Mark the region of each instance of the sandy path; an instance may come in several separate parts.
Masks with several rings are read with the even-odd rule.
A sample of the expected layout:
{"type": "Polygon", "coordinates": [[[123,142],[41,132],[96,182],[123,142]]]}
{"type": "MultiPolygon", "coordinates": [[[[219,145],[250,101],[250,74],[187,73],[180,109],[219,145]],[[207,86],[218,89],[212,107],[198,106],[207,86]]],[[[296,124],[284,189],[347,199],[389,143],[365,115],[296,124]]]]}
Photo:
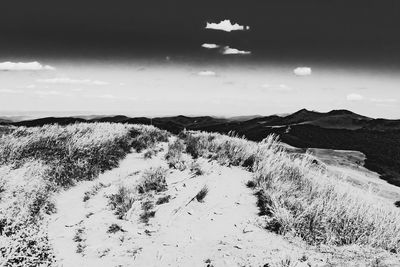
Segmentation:
{"type": "Polygon", "coordinates": [[[301,258],[303,250],[290,244],[281,237],[270,233],[257,226],[258,217],[255,197],[245,184],[251,177],[250,173],[239,168],[229,168],[201,159],[199,161],[206,174],[190,179],[191,175],[188,170],[184,171],[172,170],[167,178],[169,190],[163,194],[169,194],[172,198],[170,202],[156,207],[156,216],[147,224],[138,221],[134,214],[127,220],[118,220],[108,206],[106,196],[114,191],[121,182],[135,182],[140,176],[140,172],[152,166],[166,165],[162,153],[152,159],[144,159],[142,154],[132,153],[127,156],[116,169],[106,172],[94,181],[81,182],[71,189],[61,193],[57,199],[57,213],[49,223],[49,236],[55,250],[57,260],[60,266],[207,266],[208,262],[216,266],[261,266],[274,260],[288,257],[301,258]],[[205,184],[210,190],[203,203],[195,200],[185,207],[188,202],[205,184]],[[99,183],[106,185],[87,201],[83,201],[84,194],[99,183]],[[125,231],[112,234],[106,232],[108,228],[113,223],[120,225],[125,231]],[[75,234],[80,228],[82,242],[74,241],[75,234]],[[77,253],[78,244],[82,245],[83,252],[77,253]]]}
{"type": "Polygon", "coordinates": [[[143,159],[143,155],[138,153],[130,153],[125,159],[121,161],[119,167],[101,174],[95,181],[86,181],[76,184],[74,187],[59,194],[56,201],[57,213],[50,219],[48,229],[49,235],[49,239],[53,246],[57,261],[59,266],[96,266],[97,263],[101,266],[115,266],[111,262],[102,260],[98,255],[84,255],[77,253],[77,243],[73,240],[77,230],[81,228],[85,228],[84,237],[86,240],[88,233],[96,237],[85,245],[87,246],[96,241],[97,254],[105,253],[101,250],[102,242],[109,242],[108,238],[104,238],[104,233],[110,224],[118,221],[112,211],[110,211],[107,205],[107,200],[101,191],[116,189],[114,188],[122,179],[135,179],[139,177],[137,173],[152,166],[159,166],[163,164],[159,157],[147,160],[143,159]],[[100,182],[108,187],[103,188],[87,202],[83,201],[84,194],[100,182]],[[101,227],[101,231],[96,234],[97,229],[101,227]],[[91,213],[97,216],[90,217],[91,213]],[[105,240],[98,240],[102,238],[105,240]]]}
{"type": "Polygon", "coordinates": [[[136,200],[126,220],[120,220],[109,207],[107,196],[115,193],[120,184],[135,184],[144,170],[150,167],[167,166],[164,157],[167,144],[162,144],[164,151],[151,159],[144,159],[142,154],[134,153],[128,155],[121,163],[119,167],[105,173],[94,181],[83,182],[57,196],[57,212],[49,222],[49,238],[54,247],[58,266],[141,266],[145,267],[158,266],[278,266],[331,266],[330,263],[335,262],[335,266],[350,265],[347,259],[356,256],[364,263],[365,254],[342,254],[336,251],[321,252],[297,240],[291,240],[267,231],[261,227],[263,219],[258,216],[258,210],[252,190],[246,187],[246,182],[251,179],[251,173],[237,167],[227,167],[202,159],[197,160],[206,173],[193,178],[189,171],[169,170],[167,178],[168,190],[149,197],[155,202],[160,196],[171,195],[171,200],[167,203],[155,206],[156,215],[147,224],[139,220],[139,214],[143,211],[140,203],[136,200]],[[187,204],[205,184],[210,189],[203,202],[193,201],[187,204]],[[99,183],[103,184],[89,200],[83,201],[84,194],[99,183]],[[111,233],[107,231],[114,223],[124,230],[111,233]],[[79,239],[75,238],[80,230],[79,239]]]}

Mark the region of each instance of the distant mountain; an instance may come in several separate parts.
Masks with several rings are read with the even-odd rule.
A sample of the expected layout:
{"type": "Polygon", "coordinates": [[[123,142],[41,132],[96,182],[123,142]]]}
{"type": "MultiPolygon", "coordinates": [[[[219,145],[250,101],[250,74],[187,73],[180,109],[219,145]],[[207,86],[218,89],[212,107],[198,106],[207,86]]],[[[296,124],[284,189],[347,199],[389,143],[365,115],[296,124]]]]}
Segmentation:
{"type": "Polygon", "coordinates": [[[374,119],[345,110],[335,110],[325,113],[303,109],[286,116],[273,115],[269,116],[257,116],[225,118],[219,118],[208,116],[189,117],[185,116],[159,117],[155,118],[118,116],[57,117],[52,117],[16,122],[0,121],[4,125],[27,126],[38,126],[55,123],[63,125],[79,122],[113,122],[133,124],[150,124],[177,134],[184,129],[224,133],[232,131],[251,140],[259,141],[271,134],[277,134],[283,142],[302,149],[315,148],[350,150],[360,151],[366,155],[365,166],[371,170],[380,173],[382,178],[393,184],[400,186],[400,120],[374,119]]]}
{"type": "Polygon", "coordinates": [[[244,121],[251,120],[253,119],[263,117],[260,115],[248,115],[246,116],[238,116],[226,118],[229,120],[234,121],[244,121]]]}
{"type": "Polygon", "coordinates": [[[5,123],[5,124],[14,122],[12,121],[4,118],[0,118],[0,123],[5,123]]]}

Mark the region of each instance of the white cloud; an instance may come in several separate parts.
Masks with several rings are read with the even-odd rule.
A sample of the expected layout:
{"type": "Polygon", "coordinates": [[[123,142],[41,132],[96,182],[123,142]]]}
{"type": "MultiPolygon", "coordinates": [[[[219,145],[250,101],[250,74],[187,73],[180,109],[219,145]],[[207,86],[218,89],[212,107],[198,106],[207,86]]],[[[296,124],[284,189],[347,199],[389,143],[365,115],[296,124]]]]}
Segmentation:
{"type": "Polygon", "coordinates": [[[41,63],[34,61],[36,62],[4,62],[0,63],[0,71],[31,71],[50,70],[54,70],[55,68],[51,66],[47,65],[42,65],[41,63]]]}
{"type": "Polygon", "coordinates": [[[387,98],[383,99],[371,98],[370,101],[376,103],[395,103],[399,100],[392,98],[387,98]]]}
{"type": "Polygon", "coordinates": [[[347,95],[346,99],[349,101],[360,101],[364,100],[364,97],[363,96],[358,94],[353,93],[348,95],[347,95]]]}
{"type": "Polygon", "coordinates": [[[202,45],[203,48],[212,49],[219,48],[220,46],[216,44],[205,43],[203,44],[202,45]]]}
{"type": "Polygon", "coordinates": [[[41,79],[40,79],[36,81],[40,83],[59,84],[70,84],[89,85],[106,85],[109,83],[102,81],[86,79],[81,80],[75,79],[66,78],[58,77],[60,78],[41,79]]]}
{"type": "Polygon", "coordinates": [[[0,93],[13,94],[19,94],[24,92],[22,90],[8,89],[0,89],[0,93]]]}
{"type": "Polygon", "coordinates": [[[25,87],[28,89],[32,89],[36,88],[36,85],[32,84],[25,87]]]}
{"type": "Polygon", "coordinates": [[[94,95],[84,95],[84,97],[91,98],[96,98],[106,100],[131,100],[129,101],[133,100],[134,101],[138,99],[136,97],[126,96],[118,96],[108,93],[104,93],[106,94],[94,95]]]}
{"type": "Polygon", "coordinates": [[[230,20],[226,19],[218,23],[208,23],[207,21],[206,29],[220,30],[228,32],[239,30],[249,30],[250,28],[249,26],[245,26],[237,24],[238,23],[232,24],[230,20]]]}
{"type": "Polygon", "coordinates": [[[38,95],[42,97],[49,96],[71,96],[70,94],[61,92],[59,91],[53,90],[49,91],[37,90],[38,91],[34,91],[34,94],[38,95]]]}
{"type": "Polygon", "coordinates": [[[307,76],[312,74],[312,69],[308,67],[296,67],[298,68],[294,69],[294,74],[298,76],[307,76]]]}
{"type": "Polygon", "coordinates": [[[226,55],[239,54],[243,55],[247,55],[251,54],[251,51],[246,51],[240,50],[233,48],[228,47],[230,46],[225,46],[222,51],[222,54],[226,55]]]}
{"type": "Polygon", "coordinates": [[[198,73],[198,75],[203,76],[215,76],[216,74],[216,73],[212,71],[208,71],[209,70],[205,71],[202,71],[198,73]]]}
{"type": "Polygon", "coordinates": [[[267,89],[271,91],[282,92],[292,92],[293,90],[294,89],[284,84],[273,85],[267,84],[263,84],[262,87],[267,89]]]}

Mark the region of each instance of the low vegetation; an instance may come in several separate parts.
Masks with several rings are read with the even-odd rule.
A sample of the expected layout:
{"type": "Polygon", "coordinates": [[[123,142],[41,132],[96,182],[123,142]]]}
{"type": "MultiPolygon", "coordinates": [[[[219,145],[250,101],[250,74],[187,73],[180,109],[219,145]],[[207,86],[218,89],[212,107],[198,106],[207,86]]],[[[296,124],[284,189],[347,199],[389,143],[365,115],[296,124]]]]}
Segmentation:
{"type": "Polygon", "coordinates": [[[187,150],[195,157],[201,156],[210,157],[223,164],[249,167],[254,173],[254,181],[259,198],[259,206],[263,207],[263,215],[266,215],[267,227],[281,234],[299,236],[312,245],[324,244],[341,246],[353,244],[380,248],[396,253],[400,251],[400,212],[393,206],[389,205],[368,192],[353,187],[338,178],[329,175],[323,166],[316,164],[313,156],[288,154],[275,136],[271,135],[258,144],[238,137],[198,132],[185,132],[180,135],[185,139],[187,150]]]}
{"type": "Polygon", "coordinates": [[[125,216],[127,212],[131,209],[133,205],[136,200],[136,192],[133,188],[122,185],[120,185],[117,192],[116,193],[109,196],[109,204],[111,208],[111,209],[115,211],[115,216],[116,214],[119,219],[124,219],[125,216]]]}
{"type": "Polygon", "coordinates": [[[183,158],[183,153],[185,150],[185,146],[183,142],[183,141],[178,138],[178,139],[175,140],[169,143],[168,148],[168,150],[165,156],[165,158],[170,168],[174,168],[180,170],[185,170],[186,166],[185,162],[183,158]]]}
{"type": "Polygon", "coordinates": [[[203,202],[209,191],[208,187],[206,186],[204,186],[196,195],[195,197],[198,202],[203,202]]]}
{"type": "Polygon", "coordinates": [[[171,196],[170,195],[166,195],[166,196],[161,197],[157,199],[156,204],[157,205],[161,205],[169,202],[171,198],[171,196]]]}
{"type": "Polygon", "coordinates": [[[190,171],[193,175],[198,176],[200,176],[204,174],[204,171],[199,163],[196,160],[192,162],[190,166],[190,171]]]}
{"type": "MultiPolygon", "coordinates": [[[[169,134],[152,126],[130,125],[103,123],[96,123],[90,124],[83,123],[66,126],[52,125],[29,128],[23,127],[15,128],[10,131],[2,131],[0,139],[0,257],[6,259],[3,266],[44,266],[51,265],[53,260],[51,249],[47,237],[44,220],[47,215],[55,211],[51,195],[62,187],[68,187],[81,180],[89,180],[98,176],[103,171],[116,167],[121,159],[132,149],[141,150],[152,146],[159,141],[167,141],[169,134]]],[[[94,192],[90,192],[85,197],[86,201],[94,192]]]]}
{"type": "Polygon", "coordinates": [[[99,190],[107,186],[100,182],[98,183],[96,183],[90,190],[85,192],[84,194],[83,201],[86,202],[91,198],[97,194],[99,190]]]}
{"type": "MultiPolygon", "coordinates": [[[[160,167],[155,168],[150,168],[144,171],[142,175],[136,184],[137,185],[128,184],[130,185],[120,185],[117,192],[109,196],[109,204],[119,219],[127,219],[126,217],[129,211],[133,208],[137,208],[138,206],[134,206],[134,202],[140,205],[142,212],[139,216],[140,221],[147,224],[150,218],[155,217],[154,204],[155,200],[154,199],[156,194],[167,190],[166,175],[167,177],[167,169],[160,167]]],[[[160,198],[155,202],[158,205],[169,202],[170,196],[168,195],[160,198]]]]}
{"type": "Polygon", "coordinates": [[[159,168],[151,168],[147,170],[144,172],[142,177],[137,186],[137,189],[138,193],[142,194],[146,193],[150,191],[161,192],[166,190],[167,188],[166,177],[167,173],[167,169],[166,169],[162,167],[157,167],[159,168]]]}

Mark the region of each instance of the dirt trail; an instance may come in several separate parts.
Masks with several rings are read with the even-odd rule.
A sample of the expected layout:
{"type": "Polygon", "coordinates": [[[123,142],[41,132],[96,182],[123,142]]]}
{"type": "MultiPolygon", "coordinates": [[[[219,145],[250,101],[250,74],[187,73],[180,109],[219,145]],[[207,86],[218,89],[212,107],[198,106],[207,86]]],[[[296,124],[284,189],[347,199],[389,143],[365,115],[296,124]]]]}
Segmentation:
{"type": "Polygon", "coordinates": [[[128,155],[116,169],[106,172],[94,181],[82,182],[71,189],[60,194],[57,199],[57,212],[49,224],[49,236],[55,250],[57,260],[60,266],[187,266],[341,266],[339,265],[327,265],[332,259],[332,254],[319,252],[299,241],[294,242],[261,228],[262,220],[257,214],[258,210],[252,190],[246,187],[246,182],[251,179],[251,173],[237,167],[227,167],[202,159],[197,160],[205,172],[202,176],[193,177],[189,171],[170,170],[167,179],[168,191],[153,196],[154,200],[169,194],[172,199],[167,203],[155,206],[155,216],[146,224],[139,220],[140,205],[134,205],[126,220],[120,220],[109,207],[107,196],[115,192],[120,184],[135,183],[145,169],[150,167],[167,166],[164,157],[167,144],[162,144],[164,151],[151,159],[144,159],[143,154],[133,153],[128,155]],[[205,184],[210,189],[203,202],[193,201],[189,202],[205,184]],[[83,201],[84,194],[101,183],[87,201],[83,201]],[[123,230],[112,233],[107,231],[112,224],[117,224],[123,230]]]}

